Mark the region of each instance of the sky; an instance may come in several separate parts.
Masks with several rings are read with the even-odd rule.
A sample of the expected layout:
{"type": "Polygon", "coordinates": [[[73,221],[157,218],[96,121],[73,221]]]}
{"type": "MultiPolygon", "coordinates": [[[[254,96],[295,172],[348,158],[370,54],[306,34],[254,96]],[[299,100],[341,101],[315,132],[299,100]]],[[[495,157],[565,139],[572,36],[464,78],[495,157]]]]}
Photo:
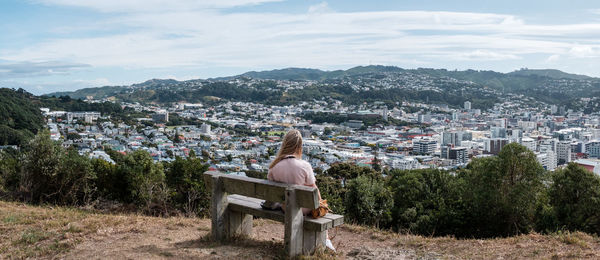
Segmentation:
{"type": "Polygon", "coordinates": [[[109,85],[127,85],[155,78],[182,80],[236,75],[244,72],[296,67],[332,70],[364,65],[390,65],[405,68],[430,68],[492,70],[506,73],[522,68],[551,68],[600,78],[600,1],[590,0],[500,1],[478,0],[393,0],[352,1],[348,0],[28,0],[0,0],[0,87],[23,88],[35,94],[109,85]]]}

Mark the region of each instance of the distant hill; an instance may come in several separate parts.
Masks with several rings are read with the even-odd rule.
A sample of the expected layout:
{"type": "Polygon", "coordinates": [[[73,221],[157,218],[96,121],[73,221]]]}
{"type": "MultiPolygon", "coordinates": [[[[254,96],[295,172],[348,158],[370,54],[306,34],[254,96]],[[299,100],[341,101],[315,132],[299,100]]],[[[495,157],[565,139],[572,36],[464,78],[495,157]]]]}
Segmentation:
{"type": "Polygon", "coordinates": [[[220,78],[179,81],[171,79],[154,79],[129,86],[111,86],[83,89],[72,92],[60,92],[48,94],[52,96],[68,95],[73,98],[84,98],[89,95],[97,98],[114,97],[122,101],[163,103],[184,101],[189,102],[202,102],[208,97],[217,97],[224,100],[230,100],[283,105],[329,97],[349,103],[380,101],[390,104],[403,100],[408,100],[446,104],[459,107],[464,100],[471,100],[477,108],[490,108],[502,95],[513,94],[524,95],[548,104],[566,105],[570,108],[591,111],[599,110],[595,108],[585,108],[586,104],[579,102],[579,98],[600,96],[600,79],[581,75],[571,74],[551,69],[523,69],[508,73],[480,70],[454,70],[423,68],[413,69],[404,69],[393,66],[370,65],[354,67],[346,70],[323,71],[318,69],[302,68],[289,68],[265,71],[253,71],[234,76],[220,78]],[[306,87],[286,89],[287,83],[275,82],[280,80],[295,81],[306,87]]]}
{"type": "Polygon", "coordinates": [[[286,80],[321,80],[338,78],[346,76],[353,76],[372,73],[389,72],[401,72],[406,70],[401,68],[392,66],[372,65],[368,66],[359,66],[351,68],[347,70],[343,70],[325,71],[317,69],[299,68],[289,68],[255,72],[257,71],[246,72],[240,75],[222,78],[219,79],[229,79],[239,77],[247,77],[259,79],[286,80]]]}
{"type": "Polygon", "coordinates": [[[104,86],[102,87],[88,88],[80,89],[75,91],[63,92],[56,92],[45,95],[48,96],[53,96],[57,97],[64,96],[69,96],[75,99],[80,99],[78,98],[84,99],[88,96],[100,97],[106,97],[111,96],[117,93],[120,93],[128,89],[128,87],[120,86],[104,86]]]}
{"type": "Polygon", "coordinates": [[[554,69],[521,69],[507,74],[511,75],[526,76],[536,75],[539,76],[552,78],[557,79],[567,79],[584,80],[588,80],[593,78],[585,75],[572,74],[564,72],[554,69]]]}
{"type": "Polygon", "coordinates": [[[281,69],[266,71],[262,71],[258,72],[254,71],[244,73],[238,76],[262,79],[287,80],[321,80],[328,72],[316,69],[296,68],[284,68],[286,69],[281,69]]]}

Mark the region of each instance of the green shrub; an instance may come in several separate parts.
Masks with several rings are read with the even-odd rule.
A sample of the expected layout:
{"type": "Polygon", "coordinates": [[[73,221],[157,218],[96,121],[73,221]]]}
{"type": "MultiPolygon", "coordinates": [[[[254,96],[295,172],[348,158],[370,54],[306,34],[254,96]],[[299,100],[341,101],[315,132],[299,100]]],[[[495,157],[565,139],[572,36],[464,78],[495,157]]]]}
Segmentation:
{"type": "Polygon", "coordinates": [[[122,162],[118,166],[119,175],[122,176],[127,185],[129,201],[133,202],[140,207],[150,213],[156,211],[153,209],[157,208],[163,212],[167,210],[168,192],[163,167],[161,163],[155,163],[150,155],[146,151],[138,150],[128,154],[124,157],[122,162]]]}
{"type": "Polygon", "coordinates": [[[362,175],[349,181],[347,185],[347,189],[344,202],[346,211],[345,212],[345,217],[351,221],[358,223],[378,226],[387,224],[391,219],[391,212],[393,204],[393,199],[392,194],[385,184],[384,181],[367,175],[362,175]]]}
{"type": "Polygon", "coordinates": [[[538,162],[535,154],[522,145],[515,143],[511,143],[503,148],[497,157],[492,157],[476,159],[471,162],[461,176],[464,180],[466,185],[463,197],[468,208],[465,218],[466,225],[464,231],[474,236],[483,237],[505,236],[528,232],[534,229],[536,211],[540,197],[543,193],[543,181],[545,171],[538,162]]]}
{"type": "Polygon", "coordinates": [[[6,196],[14,195],[17,191],[21,178],[21,170],[22,166],[21,159],[21,155],[15,150],[9,151],[5,150],[0,152],[0,197],[3,197],[2,193],[7,195],[6,196]]]}
{"type": "Polygon", "coordinates": [[[46,202],[66,205],[79,204],[84,204],[91,199],[94,189],[93,181],[95,176],[88,158],[80,155],[74,150],[65,151],[59,144],[51,140],[48,131],[44,130],[39,132],[31,142],[25,148],[25,154],[21,186],[28,200],[35,203],[42,203],[46,202]]]}
{"type": "Polygon", "coordinates": [[[333,213],[342,215],[345,214],[344,200],[346,191],[346,189],[342,187],[341,181],[328,176],[320,175],[316,175],[316,183],[319,189],[319,191],[323,199],[327,200],[330,208],[333,213]]]}
{"type": "Polygon", "coordinates": [[[203,173],[208,169],[208,165],[204,164],[202,160],[195,157],[191,157],[184,159],[180,157],[176,157],[175,161],[165,165],[167,183],[171,193],[171,201],[175,207],[191,216],[207,216],[209,207],[210,195],[210,191],[207,191],[203,180],[203,173]]]}
{"type": "Polygon", "coordinates": [[[394,195],[393,220],[393,228],[397,230],[426,235],[449,235],[460,234],[463,223],[464,206],[461,199],[461,193],[464,187],[458,178],[452,176],[449,172],[433,169],[427,169],[425,170],[417,170],[405,171],[395,170],[390,172],[390,178],[389,185],[394,195]]]}
{"type": "Polygon", "coordinates": [[[552,178],[553,182],[549,189],[550,206],[552,207],[560,229],[565,229],[573,231],[577,230],[592,233],[600,234],[600,177],[589,171],[571,162],[566,168],[556,171],[552,178]]]}

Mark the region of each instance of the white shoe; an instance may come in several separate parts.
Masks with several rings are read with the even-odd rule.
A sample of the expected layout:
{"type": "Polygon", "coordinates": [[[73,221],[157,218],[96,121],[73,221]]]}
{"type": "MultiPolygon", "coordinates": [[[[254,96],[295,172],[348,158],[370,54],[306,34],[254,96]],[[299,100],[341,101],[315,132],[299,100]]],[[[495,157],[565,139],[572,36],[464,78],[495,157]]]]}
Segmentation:
{"type": "Polygon", "coordinates": [[[326,242],[326,247],[330,249],[335,252],[336,252],[336,250],[333,245],[330,239],[327,239],[326,242]]]}

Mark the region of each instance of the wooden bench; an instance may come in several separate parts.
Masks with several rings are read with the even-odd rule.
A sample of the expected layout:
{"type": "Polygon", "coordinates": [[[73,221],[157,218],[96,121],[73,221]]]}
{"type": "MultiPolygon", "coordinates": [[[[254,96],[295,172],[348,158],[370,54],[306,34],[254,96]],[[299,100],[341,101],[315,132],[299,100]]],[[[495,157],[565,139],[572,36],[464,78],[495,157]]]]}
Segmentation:
{"type": "Polygon", "coordinates": [[[213,241],[223,241],[232,237],[243,236],[251,236],[253,216],[269,219],[285,223],[284,242],[288,256],[306,255],[314,253],[316,247],[325,246],[327,230],[343,224],[343,216],[332,214],[316,219],[302,214],[301,208],[315,209],[319,207],[318,189],[311,187],[280,183],[259,179],[225,174],[212,171],[204,172],[204,179],[208,189],[212,192],[210,208],[212,224],[211,233],[213,241]],[[280,210],[265,210],[259,205],[263,200],[284,203],[285,207],[285,213],[280,210]]]}

